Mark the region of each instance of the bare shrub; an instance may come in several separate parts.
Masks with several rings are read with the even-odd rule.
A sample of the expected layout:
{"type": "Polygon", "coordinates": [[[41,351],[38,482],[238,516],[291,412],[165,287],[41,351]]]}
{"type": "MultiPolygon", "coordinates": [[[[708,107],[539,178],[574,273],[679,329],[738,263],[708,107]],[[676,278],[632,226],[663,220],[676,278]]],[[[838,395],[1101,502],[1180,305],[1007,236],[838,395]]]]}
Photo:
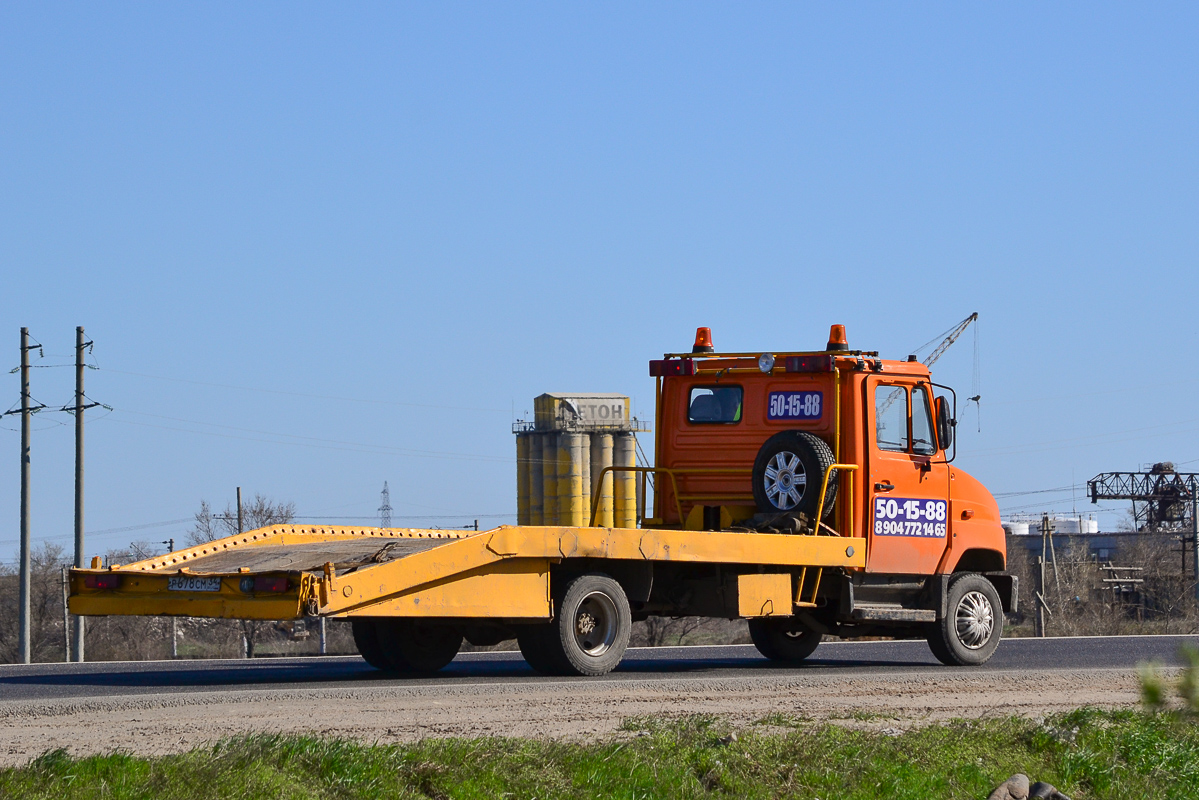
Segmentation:
{"type": "MultiPolygon", "coordinates": [[[[65,652],[63,625],[62,567],[68,562],[61,546],[50,543],[43,543],[31,551],[30,566],[30,642],[31,660],[37,662],[63,660],[65,652]]],[[[0,662],[15,663],[19,657],[19,576],[16,567],[0,567],[0,662]]]]}
{"type": "Polygon", "coordinates": [[[634,624],[630,641],[631,646],[669,646],[715,644],[740,644],[749,642],[748,627],[744,620],[715,619],[700,617],[652,617],[634,624]]]}
{"type": "MultiPolygon", "coordinates": [[[[1138,633],[1183,634],[1199,631],[1199,606],[1194,598],[1195,582],[1189,574],[1183,574],[1177,538],[1164,534],[1144,534],[1124,537],[1117,555],[1105,562],[1091,556],[1085,538],[1073,538],[1056,552],[1056,570],[1053,558],[1048,558],[1045,569],[1045,598],[1049,608],[1046,618],[1046,633],[1050,635],[1108,635],[1138,633]]],[[[1020,578],[1021,606],[1012,633],[1031,636],[1037,601],[1035,595],[1038,579],[1037,555],[1022,546],[1013,546],[1009,548],[1008,570],[1020,578]]]]}

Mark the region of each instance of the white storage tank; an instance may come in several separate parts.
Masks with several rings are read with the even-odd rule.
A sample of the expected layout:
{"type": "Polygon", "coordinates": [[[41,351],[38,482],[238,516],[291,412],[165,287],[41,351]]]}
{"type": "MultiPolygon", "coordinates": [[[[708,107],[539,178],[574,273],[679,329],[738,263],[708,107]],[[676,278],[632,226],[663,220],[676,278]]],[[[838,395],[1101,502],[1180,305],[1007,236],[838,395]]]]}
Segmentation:
{"type": "Polygon", "coordinates": [[[1002,525],[1006,533],[1010,535],[1025,536],[1029,535],[1030,531],[1029,523],[1018,521],[1004,521],[1002,525]]]}
{"type": "Polygon", "coordinates": [[[1098,533],[1098,524],[1097,520],[1079,516],[1067,515],[1057,515],[1051,516],[1055,532],[1059,534],[1080,534],[1085,535],[1098,533]]]}
{"type": "MultiPolygon", "coordinates": [[[[1055,535],[1090,535],[1099,533],[1099,523],[1094,517],[1066,514],[1049,514],[1055,535]]],[[[1019,515],[1001,522],[1007,533],[1013,535],[1026,535],[1039,536],[1041,532],[1042,517],[1038,515],[1019,515]]]]}

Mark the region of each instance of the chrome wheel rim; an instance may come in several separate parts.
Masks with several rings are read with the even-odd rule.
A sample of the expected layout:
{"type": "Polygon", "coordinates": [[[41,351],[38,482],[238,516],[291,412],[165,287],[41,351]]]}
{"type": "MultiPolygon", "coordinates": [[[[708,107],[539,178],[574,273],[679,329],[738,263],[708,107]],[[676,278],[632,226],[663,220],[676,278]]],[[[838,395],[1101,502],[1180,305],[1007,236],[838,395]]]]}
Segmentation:
{"type": "Polygon", "coordinates": [[[990,639],[995,625],[994,610],[990,601],[982,592],[972,591],[965,594],[958,604],[955,616],[956,631],[961,644],[969,650],[978,650],[985,646],[990,639]]]}
{"type": "Polygon", "coordinates": [[[607,594],[597,591],[586,595],[576,609],[573,626],[576,643],[581,650],[589,656],[596,657],[601,656],[609,650],[615,641],[617,613],[615,603],[607,594]]]}
{"type": "Polygon", "coordinates": [[[767,498],[776,508],[785,511],[795,507],[803,497],[807,485],[806,472],[798,455],[787,451],[778,453],[769,460],[765,469],[764,486],[767,498]]]}

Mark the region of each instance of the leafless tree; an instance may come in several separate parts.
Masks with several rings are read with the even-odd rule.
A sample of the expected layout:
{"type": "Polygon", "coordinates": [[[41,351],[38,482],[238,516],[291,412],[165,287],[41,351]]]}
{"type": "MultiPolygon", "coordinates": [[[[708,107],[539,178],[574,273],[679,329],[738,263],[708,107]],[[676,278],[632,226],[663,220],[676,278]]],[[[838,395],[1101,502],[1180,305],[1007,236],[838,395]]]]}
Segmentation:
{"type": "MultiPolygon", "coordinates": [[[[238,534],[238,518],[237,509],[228,505],[222,514],[214,514],[207,501],[202,500],[200,509],[195,515],[195,524],[187,535],[187,544],[191,546],[238,534]]],[[[243,528],[247,531],[278,524],[286,524],[293,521],[295,514],[295,507],[293,502],[282,503],[273,501],[257,493],[249,504],[243,504],[242,510],[243,528]]]]}
{"type": "MultiPolygon", "coordinates": [[[[223,513],[214,515],[207,501],[202,500],[200,509],[195,515],[195,524],[186,537],[188,544],[193,546],[240,533],[238,526],[238,510],[234,507],[227,505],[223,513]]],[[[277,502],[256,493],[250,504],[243,504],[241,511],[243,530],[254,530],[272,525],[290,523],[295,515],[294,502],[277,502]]],[[[246,657],[252,658],[257,648],[273,631],[271,624],[252,620],[237,620],[226,626],[235,628],[240,635],[246,657]]]]}

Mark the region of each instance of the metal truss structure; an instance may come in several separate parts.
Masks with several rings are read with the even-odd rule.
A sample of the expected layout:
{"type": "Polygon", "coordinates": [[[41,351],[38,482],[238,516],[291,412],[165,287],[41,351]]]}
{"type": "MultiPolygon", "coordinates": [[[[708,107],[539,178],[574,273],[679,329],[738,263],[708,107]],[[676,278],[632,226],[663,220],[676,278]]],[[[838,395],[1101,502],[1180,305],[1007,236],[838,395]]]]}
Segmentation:
{"type": "Polygon", "coordinates": [[[1136,529],[1143,532],[1190,532],[1194,530],[1196,502],[1199,497],[1199,473],[1176,473],[1172,465],[1167,462],[1154,465],[1148,472],[1113,472],[1103,473],[1088,481],[1088,492],[1093,503],[1103,500],[1131,500],[1136,529]]]}

